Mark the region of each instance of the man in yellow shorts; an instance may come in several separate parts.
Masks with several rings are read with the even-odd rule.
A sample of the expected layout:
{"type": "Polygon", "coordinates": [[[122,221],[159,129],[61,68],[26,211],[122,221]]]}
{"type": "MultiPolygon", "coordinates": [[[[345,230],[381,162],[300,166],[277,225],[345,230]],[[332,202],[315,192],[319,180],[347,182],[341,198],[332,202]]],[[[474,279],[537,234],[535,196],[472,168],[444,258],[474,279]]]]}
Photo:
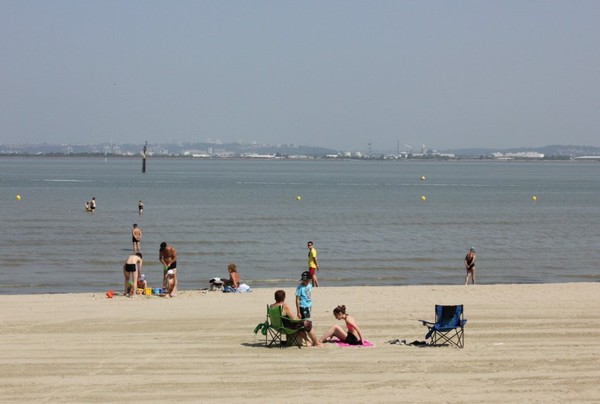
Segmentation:
{"type": "Polygon", "coordinates": [[[313,241],[308,241],[307,245],[308,249],[308,264],[309,270],[311,277],[312,286],[317,287],[319,286],[317,277],[316,273],[319,269],[317,258],[317,252],[313,245],[313,241]]]}

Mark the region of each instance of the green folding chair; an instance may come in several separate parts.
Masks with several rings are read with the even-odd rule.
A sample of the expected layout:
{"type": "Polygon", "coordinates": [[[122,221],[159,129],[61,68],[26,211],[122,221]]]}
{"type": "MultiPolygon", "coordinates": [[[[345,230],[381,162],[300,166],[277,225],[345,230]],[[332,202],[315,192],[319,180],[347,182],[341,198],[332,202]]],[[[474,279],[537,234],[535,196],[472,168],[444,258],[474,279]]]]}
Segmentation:
{"type": "Polygon", "coordinates": [[[305,331],[304,327],[302,324],[303,320],[292,320],[283,316],[282,313],[282,307],[279,306],[272,308],[267,304],[267,321],[268,325],[265,342],[267,347],[275,345],[282,348],[288,346],[297,345],[300,349],[302,345],[302,335],[305,331]],[[289,328],[291,324],[294,328],[289,328]],[[283,336],[285,336],[286,340],[283,340],[283,336]]]}

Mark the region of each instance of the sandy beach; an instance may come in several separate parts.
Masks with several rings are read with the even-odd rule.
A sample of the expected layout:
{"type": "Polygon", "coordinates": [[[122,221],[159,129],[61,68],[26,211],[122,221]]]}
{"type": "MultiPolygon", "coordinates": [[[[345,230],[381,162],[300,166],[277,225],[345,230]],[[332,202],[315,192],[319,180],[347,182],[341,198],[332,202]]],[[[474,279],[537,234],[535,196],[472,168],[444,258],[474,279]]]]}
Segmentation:
{"type": "MultiPolygon", "coordinates": [[[[247,402],[305,401],[320,402],[600,402],[600,283],[550,284],[320,288],[314,290],[313,324],[319,337],[335,322],[331,309],[344,303],[361,327],[366,338],[376,345],[372,348],[341,348],[329,343],[325,348],[264,348],[264,337],[253,333],[254,327],[265,318],[266,304],[272,302],[274,289],[254,289],[251,293],[227,294],[217,292],[183,291],[174,299],[141,296],[131,299],[120,296],[108,300],[103,293],[0,296],[0,343],[2,348],[0,382],[3,402],[106,402],[110,401],[247,402]],[[389,345],[391,339],[423,340],[426,330],[417,319],[434,320],[434,304],[465,304],[465,348],[389,345]]],[[[287,302],[293,306],[294,288],[286,288],[287,302]]]]}

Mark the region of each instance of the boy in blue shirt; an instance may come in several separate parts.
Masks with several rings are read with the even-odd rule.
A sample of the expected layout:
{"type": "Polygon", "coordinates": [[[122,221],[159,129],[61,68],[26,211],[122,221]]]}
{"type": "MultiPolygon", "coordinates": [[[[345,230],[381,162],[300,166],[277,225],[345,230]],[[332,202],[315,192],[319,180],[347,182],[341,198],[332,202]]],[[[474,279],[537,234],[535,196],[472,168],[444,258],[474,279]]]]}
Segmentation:
{"type": "Polygon", "coordinates": [[[306,271],[301,274],[301,283],[297,286],[296,291],[296,302],[297,314],[298,318],[303,319],[310,319],[311,317],[312,300],[311,296],[312,292],[312,287],[310,284],[311,277],[310,272],[306,271]]]}

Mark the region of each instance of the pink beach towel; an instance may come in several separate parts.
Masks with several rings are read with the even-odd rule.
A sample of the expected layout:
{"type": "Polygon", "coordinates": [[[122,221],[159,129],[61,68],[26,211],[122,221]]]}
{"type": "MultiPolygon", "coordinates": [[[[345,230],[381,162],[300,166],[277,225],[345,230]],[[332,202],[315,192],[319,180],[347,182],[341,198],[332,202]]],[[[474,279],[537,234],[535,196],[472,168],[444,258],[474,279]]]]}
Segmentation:
{"type": "Polygon", "coordinates": [[[337,346],[345,348],[368,348],[376,346],[371,342],[365,339],[363,341],[363,345],[350,345],[335,338],[331,340],[333,341],[331,342],[335,342],[337,346]]]}

